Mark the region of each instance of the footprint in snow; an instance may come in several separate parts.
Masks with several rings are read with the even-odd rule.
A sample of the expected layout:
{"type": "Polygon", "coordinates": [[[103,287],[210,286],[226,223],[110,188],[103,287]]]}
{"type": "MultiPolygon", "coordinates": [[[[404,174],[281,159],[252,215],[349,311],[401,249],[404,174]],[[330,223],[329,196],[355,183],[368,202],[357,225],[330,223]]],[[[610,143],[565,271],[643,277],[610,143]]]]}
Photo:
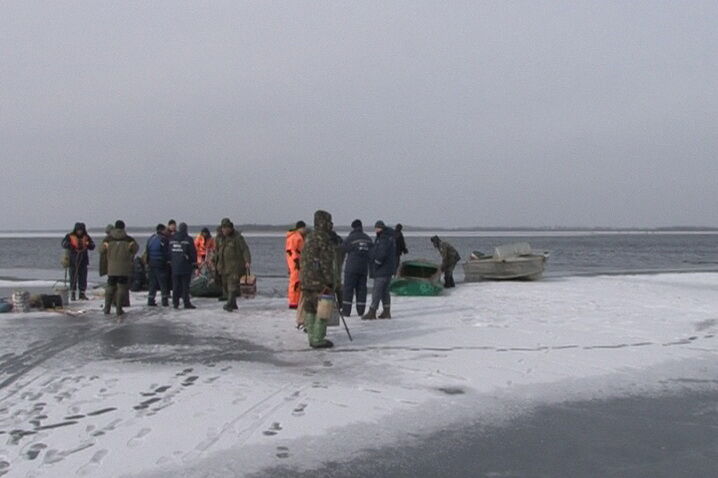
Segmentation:
{"type": "Polygon", "coordinates": [[[296,417],[304,416],[305,414],[305,410],[308,405],[304,403],[300,403],[292,412],[292,415],[296,417]]]}
{"type": "Polygon", "coordinates": [[[142,428],[138,433],[127,442],[127,446],[130,448],[135,448],[141,445],[144,441],[144,437],[151,432],[151,428],[142,428]]]}
{"type": "Polygon", "coordinates": [[[179,372],[175,375],[179,377],[181,376],[185,376],[192,372],[193,370],[193,368],[187,368],[179,372]]]}
{"type": "Polygon", "coordinates": [[[42,451],[47,448],[47,445],[43,443],[36,443],[29,446],[24,452],[24,453],[28,460],[35,460],[42,451]]]}
{"type": "Polygon", "coordinates": [[[269,429],[264,431],[262,435],[268,436],[272,436],[277,435],[278,432],[282,430],[282,428],[279,422],[274,422],[269,428],[269,429]]]}
{"type": "Polygon", "coordinates": [[[288,458],[290,457],[289,448],[284,446],[280,446],[276,448],[277,452],[276,454],[277,458],[284,459],[288,458]]]}
{"type": "Polygon", "coordinates": [[[77,470],[77,475],[82,476],[86,476],[95,475],[97,470],[101,464],[103,459],[110,452],[106,449],[102,449],[95,452],[89,462],[77,470]]]}
{"type": "Polygon", "coordinates": [[[186,379],[185,380],[181,385],[186,387],[188,386],[192,386],[197,379],[200,377],[196,376],[191,376],[186,379]]]}

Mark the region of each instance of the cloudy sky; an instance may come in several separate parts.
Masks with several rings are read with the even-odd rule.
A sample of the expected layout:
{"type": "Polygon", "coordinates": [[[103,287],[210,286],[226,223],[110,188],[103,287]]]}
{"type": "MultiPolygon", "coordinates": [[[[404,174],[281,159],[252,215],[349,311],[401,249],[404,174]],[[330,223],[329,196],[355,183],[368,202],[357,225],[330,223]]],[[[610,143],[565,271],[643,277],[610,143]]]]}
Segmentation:
{"type": "Polygon", "coordinates": [[[718,225],[718,3],[711,1],[640,2],[478,1],[287,2],[71,1],[40,2],[9,0],[0,5],[0,229],[69,227],[76,219],[98,226],[122,217],[130,225],[151,225],[172,217],[192,223],[212,223],[227,215],[242,223],[286,223],[309,218],[316,207],[330,210],[339,224],[357,217],[434,226],[611,226],[718,225]]]}

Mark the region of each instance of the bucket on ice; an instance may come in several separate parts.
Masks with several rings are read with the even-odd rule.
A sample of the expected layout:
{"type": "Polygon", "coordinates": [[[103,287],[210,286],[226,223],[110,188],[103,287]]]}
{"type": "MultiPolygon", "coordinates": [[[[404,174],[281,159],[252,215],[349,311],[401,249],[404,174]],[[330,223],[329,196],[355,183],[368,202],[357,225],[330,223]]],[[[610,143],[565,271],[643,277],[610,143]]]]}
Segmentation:
{"type": "Polygon", "coordinates": [[[327,320],[331,319],[333,312],[335,308],[335,299],[334,295],[324,294],[319,297],[317,308],[317,318],[323,320],[327,320]]]}

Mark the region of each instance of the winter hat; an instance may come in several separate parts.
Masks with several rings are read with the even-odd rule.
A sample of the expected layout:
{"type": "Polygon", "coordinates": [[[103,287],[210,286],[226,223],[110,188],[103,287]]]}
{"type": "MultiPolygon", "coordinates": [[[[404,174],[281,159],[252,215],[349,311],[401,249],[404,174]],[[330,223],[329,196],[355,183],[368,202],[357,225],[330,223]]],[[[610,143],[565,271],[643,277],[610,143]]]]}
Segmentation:
{"type": "Polygon", "coordinates": [[[186,233],[188,228],[187,224],[183,222],[182,221],[179,225],[178,229],[180,233],[186,233]]]}
{"type": "Polygon", "coordinates": [[[75,232],[81,230],[85,231],[85,226],[83,223],[79,222],[78,222],[74,224],[73,232],[75,232]]]}
{"type": "Polygon", "coordinates": [[[117,220],[115,223],[114,228],[116,229],[120,229],[124,230],[125,229],[125,225],[124,221],[120,220],[117,220]]]}
{"type": "Polygon", "coordinates": [[[403,225],[399,223],[399,224],[396,225],[395,229],[398,231],[402,231],[403,229],[403,225]]]}
{"type": "Polygon", "coordinates": [[[227,224],[232,224],[231,220],[229,218],[225,217],[226,218],[222,218],[220,224],[221,226],[225,226],[227,224]]]}
{"type": "Polygon", "coordinates": [[[105,229],[105,233],[108,234],[111,232],[114,227],[112,224],[108,224],[105,229]]]}
{"type": "Polygon", "coordinates": [[[362,221],[358,219],[355,219],[351,224],[352,229],[361,229],[363,226],[362,221]]]}
{"type": "Polygon", "coordinates": [[[433,244],[439,244],[440,242],[440,237],[439,239],[438,235],[435,235],[430,239],[433,244]]]}
{"type": "Polygon", "coordinates": [[[210,230],[206,227],[203,227],[201,231],[201,233],[203,233],[210,234],[210,230]]]}
{"type": "Polygon", "coordinates": [[[166,228],[164,224],[158,224],[156,227],[156,232],[160,233],[164,231],[166,228]]]}
{"type": "Polygon", "coordinates": [[[223,220],[221,226],[222,228],[226,228],[225,227],[233,229],[234,227],[234,226],[231,220],[227,219],[228,220],[223,220]]]}
{"type": "Polygon", "coordinates": [[[377,220],[374,226],[376,228],[385,229],[386,227],[385,223],[381,220],[377,220]]]}
{"type": "Polygon", "coordinates": [[[306,227],[306,223],[304,221],[300,220],[296,223],[295,229],[299,229],[304,228],[306,227]]]}

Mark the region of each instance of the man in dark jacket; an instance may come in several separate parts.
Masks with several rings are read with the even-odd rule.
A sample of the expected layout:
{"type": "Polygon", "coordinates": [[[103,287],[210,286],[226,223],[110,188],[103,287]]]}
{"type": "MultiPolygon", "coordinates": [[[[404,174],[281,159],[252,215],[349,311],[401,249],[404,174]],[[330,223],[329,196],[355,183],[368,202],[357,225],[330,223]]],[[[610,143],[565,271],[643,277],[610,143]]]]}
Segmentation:
{"type": "Polygon", "coordinates": [[[117,220],[113,228],[105,238],[102,245],[102,252],[106,265],[108,278],[105,293],[105,300],[104,313],[109,314],[112,303],[115,303],[118,316],[124,315],[123,300],[128,291],[128,280],[133,270],[133,259],[139,248],[137,242],[125,233],[125,223],[121,220],[117,220]]]}
{"type": "Polygon", "coordinates": [[[357,219],[351,223],[352,231],[344,241],[341,248],[346,255],[346,262],[344,270],[344,281],[342,311],[342,315],[348,317],[351,313],[353,298],[356,293],[356,308],[359,316],[363,315],[366,307],[367,287],[367,282],[370,260],[370,253],[373,246],[373,241],[367,234],[363,232],[363,226],[361,220],[357,219]]]}
{"type": "Polygon", "coordinates": [[[238,309],[237,302],[237,298],[239,294],[240,282],[240,278],[247,273],[251,266],[251,256],[249,248],[244,238],[239,231],[235,230],[232,222],[229,219],[223,220],[222,225],[222,236],[221,241],[218,241],[217,258],[217,270],[221,275],[222,285],[225,287],[227,295],[227,303],[223,306],[224,310],[231,312],[238,309]]]}
{"type": "Polygon", "coordinates": [[[401,261],[401,255],[409,254],[404,237],[402,232],[403,228],[402,224],[397,224],[395,228],[396,257],[396,264],[395,275],[398,271],[401,261]]]}
{"type": "Polygon", "coordinates": [[[75,224],[72,232],[67,234],[62,241],[62,247],[67,250],[67,255],[70,278],[71,300],[76,300],[76,291],[79,286],[79,300],[88,300],[85,293],[87,286],[87,271],[89,263],[89,256],[88,251],[95,249],[95,245],[91,237],[87,234],[86,227],[84,223],[79,222],[75,224]]]}
{"type": "Polygon", "coordinates": [[[391,319],[390,306],[391,299],[390,294],[390,290],[391,280],[396,268],[395,264],[396,256],[396,247],[393,229],[387,227],[383,221],[377,221],[375,225],[376,238],[371,256],[372,260],[371,270],[373,279],[372,303],[366,315],[362,316],[362,320],[387,319],[391,319]],[[376,313],[381,300],[383,307],[382,313],[377,317],[376,313]]]}
{"type": "Polygon", "coordinates": [[[302,253],[300,265],[300,278],[303,300],[304,324],[308,335],[309,345],[313,348],[329,348],[333,346],[332,342],[326,339],[327,321],[317,318],[317,310],[320,294],[334,294],[336,285],[336,272],[335,268],[336,246],[332,238],[331,232],[333,227],[331,215],[327,211],[317,210],[314,216],[314,230],[307,236],[302,253]]]}
{"type": "Polygon", "coordinates": [[[444,274],[444,288],[451,288],[455,287],[455,284],[453,276],[453,272],[456,265],[461,259],[457,250],[450,243],[440,240],[439,236],[432,236],[431,241],[435,248],[438,249],[442,259],[441,270],[444,274]]]}
{"type": "Polygon", "coordinates": [[[161,294],[162,306],[168,306],[170,293],[168,276],[169,272],[170,252],[168,239],[165,233],[166,227],[162,224],[158,224],[156,228],[156,233],[151,236],[146,243],[145,254],[149,271],[149,283],[148,306],[156,306],[155,298],[157,290],[161,290],[161,294]]]}
{"type": "Polygon", "coordinates": [[[196,264],[197,256],[193,238],[188,233],[187,223],[180,223],[177,231],[169,241],[171,257],[172,283],[172,302],[175,309],[179,308],[179,302],[181,297],[185,309],[195,309],[196,307],[190,303],[190,291],[189,291],[192,273],[196,264]]]}

